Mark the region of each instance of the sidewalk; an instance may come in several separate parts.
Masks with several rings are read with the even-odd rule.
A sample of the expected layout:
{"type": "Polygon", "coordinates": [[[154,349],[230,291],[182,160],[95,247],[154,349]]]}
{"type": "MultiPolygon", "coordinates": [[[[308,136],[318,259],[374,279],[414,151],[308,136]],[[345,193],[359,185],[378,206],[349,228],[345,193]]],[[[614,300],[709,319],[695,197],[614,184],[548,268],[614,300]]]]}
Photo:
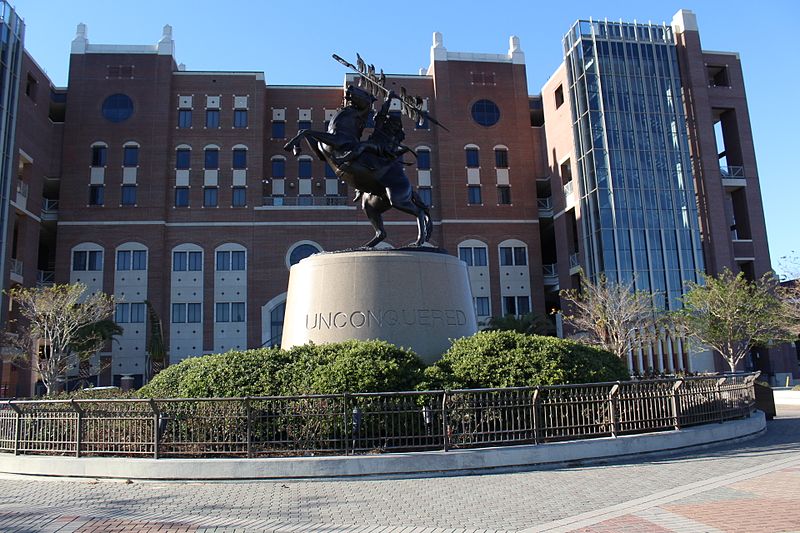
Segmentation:
{"type": "Polygon", "coordinates": [[[322,481],[186,483],[131,483],[8,478],[0,479],[0,529],[3,533],[66,532],[170,532],[269,531],[381,532],[574,531],[598,532],[677,531],[800,531],[800,406],[778,405],[778,417],[768,424],[767,433],[751,441],[668,457],[581,467],[448,477],[322,481]]]}

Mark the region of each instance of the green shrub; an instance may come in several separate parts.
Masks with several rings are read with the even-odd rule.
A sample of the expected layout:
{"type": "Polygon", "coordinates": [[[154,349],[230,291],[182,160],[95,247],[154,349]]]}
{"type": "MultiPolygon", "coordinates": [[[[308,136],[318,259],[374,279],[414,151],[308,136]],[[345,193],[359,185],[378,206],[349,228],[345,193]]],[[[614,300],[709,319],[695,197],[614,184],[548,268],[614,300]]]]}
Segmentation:
{"type": "Polygon", "coordinates": [[[286,363],[286,353],[279,350],[263,348],[243,351],[231,351],[227,353],[188,358],[161,371],[146,385],[139,390],[139,396],[156,398],[229,397],[280,395],[281,387],[276,374],[286,363]]]}
{"type": "Polygon", "coordinates": [[[56,400],[73,399],[109,399],[132,398],[136,397],[134,391],[123,392],[119,387],[89,387],[68,392],[62,392],[54,396],[40,398],[43,399],[52,399],[56,400]]]}
{"type": "Polygon", "coordinates": [[[790,390],[796,391],[800,391],[800,385],[797,385],[795,386],[790,390]]]}
{"type": "Polygon", "coordinates": [[[342,342],[318,345],[310,344],[295,347],[287,352],[288,363],[279,373],[283,394],[333,394],[345,392],[383,392],[413,390],[421,379],[424,365],[415,353],[410,350],[398,347],[384,341],[375,340],[363,341],[352,340],[342,342]]]}
{"type": "Polygon", "coordinates": [[[630,379],[626,365],[610,352],[564,339],[524,334],[511,331],[481,331],[472,336],[456,340],[439,361],[425,370],[424,388],[484,388],[584,383],[623,380],[630,379]]]}

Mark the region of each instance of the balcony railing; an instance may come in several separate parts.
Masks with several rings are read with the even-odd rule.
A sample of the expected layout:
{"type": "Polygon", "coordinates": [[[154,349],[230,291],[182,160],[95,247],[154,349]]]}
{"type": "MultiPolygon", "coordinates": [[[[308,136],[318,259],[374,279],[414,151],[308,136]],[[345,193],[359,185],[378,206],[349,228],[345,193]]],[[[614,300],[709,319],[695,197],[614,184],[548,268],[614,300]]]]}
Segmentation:
{"type": "Polygon", "coordinates": [[[573,193],[573,181],[568,181],[563,187],[564,193],[566,197],[571,197],[573,193]]]}
{"type": "Polygon", "coordinates": [[[540,216],[549,217],[553,217],[552,197],[546,197],[537,199],[537,203],[539,214],[540,216]]]}
{"type": "Polygon", "coordinates": [[[55,279],[55,275],[54,271],[45,271],[39,270],[37,273],[37,286],[42,287],[53,286],[55,279]]]}
{"type": "Polygon", "coordinates": [[[263,196],[262,203],[263,206],[306,206],[310,207],[317,206],[347,206],[349,200],[347,196],[298,196],[294,197],[274,196],[263,196]]]}
{"type": "Polygon", "coordinates": [[[745,179],[744,169],[743,166],[720,166],[720,172],[723,179],[745,179]]]}
{"type": "Polygon", "coordinates": [[[543,275],[546,277],[557,277],[558,275],[557,268],[557,264],[553,263],[554,264],[543,264],[543,275]]]}
{"type": "Polygon", "coordinates": [[[54,212],[58,211],[59,207],[59,200],[55,199],[42,198],[42,212],[54,212]]]}

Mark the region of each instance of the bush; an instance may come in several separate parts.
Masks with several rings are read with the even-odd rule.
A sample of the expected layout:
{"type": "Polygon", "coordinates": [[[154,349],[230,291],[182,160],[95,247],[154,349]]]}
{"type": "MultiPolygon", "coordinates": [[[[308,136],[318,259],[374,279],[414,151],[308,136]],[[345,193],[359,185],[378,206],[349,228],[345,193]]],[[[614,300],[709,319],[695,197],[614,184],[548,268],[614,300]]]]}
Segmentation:
{"type": "Polygon", "coordinates": [[[422,386],[428,388],[484,388],[585,383],[622,380],[630,379],[626,365],[610,352],[564,339],[524,334],[511,331],[481,331],[472,336],[456,340],[439,361],[425,370],[425,381],[422,386]]]}
{"type": "Polygon", "coordinates": [[[281,393],[281,387],[276,374],[286,363],[286,353],[279,350],[263,348],[243,351],[231,351],[227,353],[188,358],[161,371],[146,385],[139,390],[139,396],[154,398],[233,397],[277,395],[281,393]]]}
{"type": "Polygon", "coordinates": [[[415,353],[410,350],[398,347],[384,341],[375,340],[365,341],[350,340],[343,342],[319,345],[311,344],[295,347],[287,352],[288,364],[279,372],[283,394],[334,394],[346,392],[384,392],[413,390],[421,380],[424,365],[415,353]]]}
{"type": "Polygon", "coordinates": [[[413,390],[421,379],[423,364],[414,353],[382,341],[347,341],[322,345],[309,344],[284,351],[273,349],[258,349],[188,358],[163,370],[138,392],[140,396],[154,398],[188,398],[264,396],[314,394],[335,394],[345,392],[379,392],[413,390]]]}

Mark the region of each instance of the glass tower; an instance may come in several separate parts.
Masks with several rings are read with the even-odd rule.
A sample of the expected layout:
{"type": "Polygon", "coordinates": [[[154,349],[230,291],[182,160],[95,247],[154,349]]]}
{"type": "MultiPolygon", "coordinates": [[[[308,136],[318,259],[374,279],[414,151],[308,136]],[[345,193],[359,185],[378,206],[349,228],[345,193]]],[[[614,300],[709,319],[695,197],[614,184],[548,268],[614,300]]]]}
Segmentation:
{"type": "Polygon", "coordinates": [[[652,291],[657,307],[675,309],[685,280],[697,281],[697,273],[704,268],[679,71],[672,29],[666,26],[616,22],[578,21],[563,39],[580,191],[583,264],[584,273],[592,280],[603,272],[610,281],[634,284],[638,290],[652,291]]]}
{"type": "Polygon", "coordinates": [[[3,279],[7,279],[9,267],[6,259],[8,255],[8,244],[7,240],[11,194],[16,191],[11,188],[16,176],[13,169],[14,155],[16,118],[24,33],[24,23],[9,4],[4,0],[0,0],[0,272],[3,279]]]}

